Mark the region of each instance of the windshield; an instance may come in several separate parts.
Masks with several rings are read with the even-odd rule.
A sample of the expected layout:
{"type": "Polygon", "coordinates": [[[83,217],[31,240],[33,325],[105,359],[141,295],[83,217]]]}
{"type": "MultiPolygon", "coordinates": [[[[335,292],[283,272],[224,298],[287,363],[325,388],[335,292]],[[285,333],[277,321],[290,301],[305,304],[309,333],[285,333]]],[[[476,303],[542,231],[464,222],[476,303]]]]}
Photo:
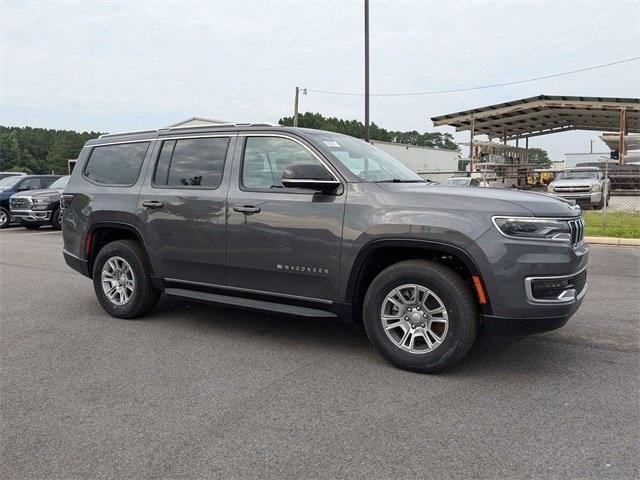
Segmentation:
{"type": "Polygon", "coordinates": [[[8,188],[12,187],[18,183],[23,177],[24,176],[11,176],[0,179],[0,188],[8,188]]]}
{"type": "Polygon", "coordinates": [[[398,160],[372,145],[361,140],[344,135],[325,133],[313,134],[318,142],[354,174],[366,182],[426,182],[421,177],[398,160]]]}
{"type": "Polygon", "coordinates": [[[60,178],[51,184],[48,188],[51,189],[64,189],[66,186],[70,178],[70,176],[65,176],[60,178]]]}
{"type": "Polygon", "coordinates": [[[598,178],[598,171],[566,171],[559,173],[557,179],[594,179],[598,178]]]}
{"type": "Polygon", "coordinates": [[[451,185],[461,185],[465,186],[469,184],[471,179],[463,177],[459,177],[461,178],[451,178],[446,181],[446,184],[451,185]]]}

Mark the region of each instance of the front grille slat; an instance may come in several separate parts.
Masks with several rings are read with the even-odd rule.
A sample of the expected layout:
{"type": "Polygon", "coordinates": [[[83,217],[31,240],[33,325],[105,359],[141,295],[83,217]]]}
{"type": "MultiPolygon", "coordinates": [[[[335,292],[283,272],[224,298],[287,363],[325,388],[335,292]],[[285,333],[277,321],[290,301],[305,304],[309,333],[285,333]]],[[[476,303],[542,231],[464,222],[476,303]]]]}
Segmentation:
{"type": "Polygon", "coordinates": [[[569,220],[569,224],[571,237],[571,245],[574,246],[580,245],[584,239],[584,222],[582,218],[575,220],[569,220]]]}
{"type": "Polygon", "coordinates": [[[16,198],[10,198],[10,207],[13,209],[30,209],[32,205],[32,203],[31,199],[24,197],[18,197],[16,198]]]}

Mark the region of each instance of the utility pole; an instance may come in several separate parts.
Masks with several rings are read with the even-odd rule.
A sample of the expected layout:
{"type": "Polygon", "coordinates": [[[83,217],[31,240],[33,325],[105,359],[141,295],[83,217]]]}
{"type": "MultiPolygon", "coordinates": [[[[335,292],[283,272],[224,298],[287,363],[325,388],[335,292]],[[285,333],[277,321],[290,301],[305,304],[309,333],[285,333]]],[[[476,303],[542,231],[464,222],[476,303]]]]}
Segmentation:
{"type": "Polygon", "coordinates": [[[369,142],[370,138],[369,125],[369,0],[364,0],[364,18],[365,26],[364,24],[365,38],[365,127],[364,136],[365,141],[369,142]]]}
{"type": "Polygon", "coordinates": [[[293,126],[296,127],[298,126],[298,113],[299,93],[299,88],[297,85],[295,88],[294,114],[293,121],[293,126]]]}

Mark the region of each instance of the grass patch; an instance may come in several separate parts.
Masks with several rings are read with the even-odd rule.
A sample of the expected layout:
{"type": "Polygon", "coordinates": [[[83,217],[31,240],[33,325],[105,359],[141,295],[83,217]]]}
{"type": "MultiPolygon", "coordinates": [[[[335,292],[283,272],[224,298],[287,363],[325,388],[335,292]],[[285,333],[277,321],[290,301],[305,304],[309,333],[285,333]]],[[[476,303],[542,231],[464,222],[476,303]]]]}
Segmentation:
{"type": "Polygon", "coordinates": [[[640,214],[636,213],[616,212],[607,212],[606,217],[606,229],[604,226],[604,220],[602,211],[583,211],[585,226],[585,235],[590,236],[603,236],[625,238],[640,238],[640,214]]]}

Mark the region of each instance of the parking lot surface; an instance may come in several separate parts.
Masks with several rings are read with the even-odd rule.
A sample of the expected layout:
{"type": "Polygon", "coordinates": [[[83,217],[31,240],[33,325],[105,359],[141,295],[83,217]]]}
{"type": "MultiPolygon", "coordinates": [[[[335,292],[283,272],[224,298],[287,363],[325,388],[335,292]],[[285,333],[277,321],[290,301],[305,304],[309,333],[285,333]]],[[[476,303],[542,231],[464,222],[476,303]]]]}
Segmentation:
{"type": "Polygon", "coordinates": [[[117,320],[106,315],[95,300],[91,282],[64,265],[60,232],[14,228],[0,232],[1,366],[1,479],[144,478],[634,478],[640,477],[640,437],[639,374],[640,248],[592,247],[589,275],[590,290],[580,311],[559,331],[528,338],[511,345],[477,347],[459,367],[439,375],[420,375],[394,369],[374,352],[360,328],[340,321],[286,318],[231,310],[165,298],[151,317],[135,321],[117,320]]]}

